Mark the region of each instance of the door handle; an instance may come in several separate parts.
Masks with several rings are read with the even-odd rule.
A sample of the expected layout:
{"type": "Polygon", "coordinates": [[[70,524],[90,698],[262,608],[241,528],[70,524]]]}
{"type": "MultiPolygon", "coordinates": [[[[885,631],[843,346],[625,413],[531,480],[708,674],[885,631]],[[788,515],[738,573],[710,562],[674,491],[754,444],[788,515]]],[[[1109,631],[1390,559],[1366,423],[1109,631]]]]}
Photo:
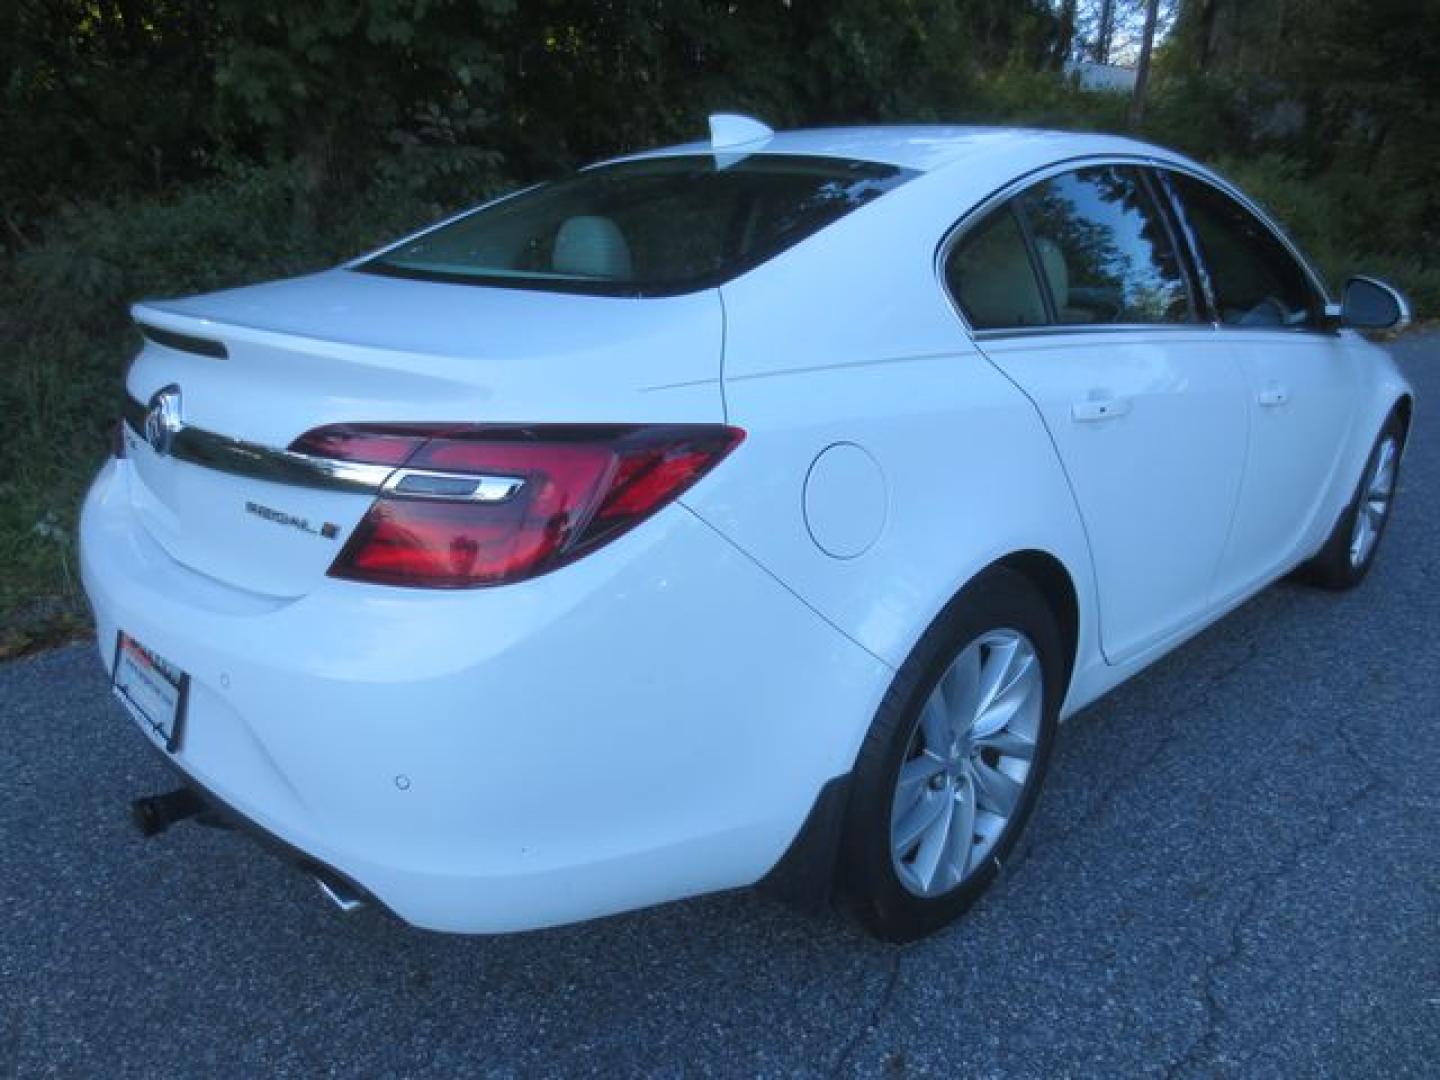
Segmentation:
{"type": "Polygon", "coordinates": [[[1131,406],[1129,399],[1106,397],[1077,401],[1072,404],[1072,419],[1077,422],[1097,422],[1115,419],[1127,414],[1131,406]]]}
{"type": "Polygon", "coordinates": [[[1263,407],[1276,407],[1285,405],[1288,401],[1288,391],[1281,385],[1272,383],[1263,389],[1258,396],[1258,403],[1263,407]]]}

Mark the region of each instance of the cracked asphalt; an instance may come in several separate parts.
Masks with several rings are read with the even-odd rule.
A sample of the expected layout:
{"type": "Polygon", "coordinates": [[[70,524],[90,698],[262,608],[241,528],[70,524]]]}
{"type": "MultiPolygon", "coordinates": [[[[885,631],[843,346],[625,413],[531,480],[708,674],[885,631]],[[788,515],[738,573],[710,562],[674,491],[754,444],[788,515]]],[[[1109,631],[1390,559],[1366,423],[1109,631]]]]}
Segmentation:
{"type": "Polygon", "coordinates": [[[169,774],[112,704],[91,647],[78,645],[0,667],[0,855],[0,1074],[8,1076],[700,1075],[1237,1076],[1440,1076],[1440,501],[1440,429],[1425,410],[1440,394],[1440,333],[1395,345],[1422,402],[1392,526],[1368,583],[1344,596],[1280,584],[1063,727],[1047,793],[1013,866],[966,919],[933,939],[899,949],[869,942],[836,918],[805,918],[747,891],[710,897],[574,927],[511,937],[460,939],[410,930],[371,910],[344,917],[322,902],[312,884],[235,835],[182,824],[160,840],[140,841],[125,817],[129,798],[168,787],[169,774]]]}

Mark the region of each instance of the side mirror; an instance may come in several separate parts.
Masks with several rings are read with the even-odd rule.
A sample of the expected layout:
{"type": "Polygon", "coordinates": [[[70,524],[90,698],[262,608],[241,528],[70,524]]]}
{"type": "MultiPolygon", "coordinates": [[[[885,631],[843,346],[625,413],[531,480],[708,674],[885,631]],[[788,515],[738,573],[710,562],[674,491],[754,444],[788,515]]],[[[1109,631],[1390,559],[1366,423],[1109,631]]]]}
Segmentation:
{"type": "Polygon", "coordinates": [[[1341,326],[1361,330],[1377,330],[1400,329],[1411,322],[1411,311],[1408,301],[1397,289],[1377,279],[1363,276],[1349,278],[1344,288],[1338,314],[1341,326]]]}

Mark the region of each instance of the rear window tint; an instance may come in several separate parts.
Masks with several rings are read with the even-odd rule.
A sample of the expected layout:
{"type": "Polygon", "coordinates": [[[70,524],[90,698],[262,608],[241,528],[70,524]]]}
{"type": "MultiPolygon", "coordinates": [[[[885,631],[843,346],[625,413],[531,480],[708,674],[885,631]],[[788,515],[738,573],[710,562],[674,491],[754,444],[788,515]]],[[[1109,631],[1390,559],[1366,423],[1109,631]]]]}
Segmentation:
{"type": "Polygon", "coordinates": [[[911,178],[913,171],[878,163],[802,156],[753,155],[736,162],[708,154],[646,159],[597,167],[494,203],[360,265],[364,271],[422,279],[558,291],[633,296],[669,295],[717,285],[754,267],[911,178]]]}
{"type": "Polygon", "coordinates": [[[1024,237],[1011,207],[1007,204],[969,231],[953,249],[946,265],[947,283],[974,329],[995,329],[1045,325],[1048,321],[1046,305],[1024,237]]]}
{"type": "Polygon", "coordinates": [[[1188,286],[1174,242],[1159,210],[1134,168],[1108,165],[1081,169],[1040,182],[1021,195],[1018,202],[1029,225],[1060,324],[1154,324],[1191,322],[1195,317],[1188,286]]]}

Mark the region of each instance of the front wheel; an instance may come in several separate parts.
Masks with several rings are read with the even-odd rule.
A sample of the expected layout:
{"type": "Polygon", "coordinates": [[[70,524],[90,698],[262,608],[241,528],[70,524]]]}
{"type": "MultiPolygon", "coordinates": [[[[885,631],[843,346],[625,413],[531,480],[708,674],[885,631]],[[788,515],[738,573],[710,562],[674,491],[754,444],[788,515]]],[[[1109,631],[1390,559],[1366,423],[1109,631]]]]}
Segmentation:
{"type": "Polygon", "coordinates": [[[885,940],[906,941],[927,935],[959,916],[990,883],[1013,848],[1034,807],[1049,758],[1063,686],[1064,648],[1054,615],[1042,594],[1023,575],[997,568],[973,582],[947,607],[897,674],[862,747],[854,773],[842,849],[841,894],[866,930],[885,940]]]}
{"type": "Polygon", "coordinates": [[[1303,580],[1321,587],[1338,590],[1352,588],[1362,581],[1372,565],[1392,510],[1398,479],[1399,464],[1405,432],[1399,418],[1392,416],[1374,444],[1352,501],[1342,513],[1325,545],[1315,557],[1299,569],[1298,576],[1303,580]]]}

